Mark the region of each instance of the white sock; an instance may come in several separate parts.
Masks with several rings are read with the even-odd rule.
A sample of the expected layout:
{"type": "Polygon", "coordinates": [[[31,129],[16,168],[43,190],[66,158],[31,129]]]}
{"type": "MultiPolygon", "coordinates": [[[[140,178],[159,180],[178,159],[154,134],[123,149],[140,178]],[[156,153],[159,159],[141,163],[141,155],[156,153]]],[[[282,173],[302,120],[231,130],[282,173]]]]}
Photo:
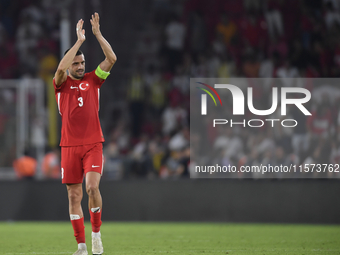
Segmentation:
{"type": "Polygon", "coordinates": [[[92,232],[92,237],[97,237],[95,238],[99,237],[100,239],[101,235],[100,230],[99,232],[95,233],[97,232],[92,232]]]}
{"type": "Polygon", "coordinates": [[[91,211],[94,213],[99,213],[100,211],[100,207],[95,207],[97,208],[91,208],[91,211]]]}
{"type": "Polygon", "coordinates": [[[78,245],[78,249],[85,250],[87,250],[87,247],[85,243],[79,243],[78,245]]]}
{"type": "Polygon", "coordinates": [[[80,219],[80,216],[75,214],[70,214],[70,220],[76,220],[80,219]]]}

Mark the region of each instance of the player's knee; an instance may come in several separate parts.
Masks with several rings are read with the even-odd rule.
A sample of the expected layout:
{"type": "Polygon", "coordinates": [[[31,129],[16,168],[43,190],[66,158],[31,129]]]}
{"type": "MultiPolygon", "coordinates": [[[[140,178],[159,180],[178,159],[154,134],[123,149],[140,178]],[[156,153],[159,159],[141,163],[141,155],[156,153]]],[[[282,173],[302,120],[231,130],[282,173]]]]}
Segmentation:
{"type": "Polygon", "coordinates": [[[68,194],[69,200],[72,204],[79,203],[81,202],[82,198],[82,194],[78,192],[72,191],[71,190],[68,194]]]}
{"type": "Polygon", "coordinates": [[[98,185],[92,184],[88,184],[86,187],[87,194],[90,196],[93,196],[99,192],[99,188],[98,185]]]}

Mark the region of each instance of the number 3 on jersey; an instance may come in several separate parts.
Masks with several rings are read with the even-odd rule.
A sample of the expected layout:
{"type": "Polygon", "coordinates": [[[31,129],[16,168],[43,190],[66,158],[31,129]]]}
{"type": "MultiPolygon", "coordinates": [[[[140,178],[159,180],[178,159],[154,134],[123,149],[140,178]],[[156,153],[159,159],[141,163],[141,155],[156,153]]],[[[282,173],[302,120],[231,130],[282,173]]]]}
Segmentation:
{"type": "Polygon", "coordinates": [[[83,105],[83,98],[81,97],[78,98],[79,103],[79,107],[82,107],[83,105]]]}

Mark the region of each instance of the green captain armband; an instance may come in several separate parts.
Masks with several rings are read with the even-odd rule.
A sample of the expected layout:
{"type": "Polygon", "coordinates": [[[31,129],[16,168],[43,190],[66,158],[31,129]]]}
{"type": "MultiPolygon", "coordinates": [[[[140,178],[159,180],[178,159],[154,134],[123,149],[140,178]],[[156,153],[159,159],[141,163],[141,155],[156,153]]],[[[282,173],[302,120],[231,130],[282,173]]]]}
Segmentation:
{"type": "Polygon", "coordinates": [[[100,79],[104,79],[105,80],[110,74],[110,72],[103,71],[100,67],[100,66],[99,64],[95,72],[95,73],[100,79]]]}

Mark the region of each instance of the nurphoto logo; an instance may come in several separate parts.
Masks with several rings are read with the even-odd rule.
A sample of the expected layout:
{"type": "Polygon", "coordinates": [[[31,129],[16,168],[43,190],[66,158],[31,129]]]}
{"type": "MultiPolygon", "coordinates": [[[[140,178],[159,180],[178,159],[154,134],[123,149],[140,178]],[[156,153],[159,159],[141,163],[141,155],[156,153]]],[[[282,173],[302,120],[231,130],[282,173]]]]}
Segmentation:
{"type": "MultiPolygon", "coordinates": [[[[310,91],[304,88],[294,87],[280,87],[280,93],[281,95],[280,100],[281,116],[287,116],[287,105],[295,105],[303,114],[307,116],[311,115],[304,105],[305,104],[310,101],[311,97],[310,91]],[[288,96],[289,94],[302,95],[302,98],[293,98],[288,96]]],[[[201,82],[196,82],[207,87],[216,95],[223,107],[221,97],[215,89],[228,89],[231,93],[233,103],[232,110],[232,115],[245,115],[245,97],[243,91],[238,86],[230,84],[215,84],[214,87],[201,82]]],[[[245,127],[247,123],[249,127],[262,127],[266,122],[270,122],[273,128],[276,121],[280,121],[282,126],[285,127],[294,127],[298,125],[297,119],[285,119],[281,120],[277,119],[251,119],[247,121],[245,119],[241,122],[236,122],[231,119],[220,119],[213,119],[213,128],[217,125],[224,125],[229,123],[231,127],[234,125],[242,125],[245,127]]],[[[255,108],[253,101],[253,87],[247,87],[247,102],[248,110],[253,114],[259,116],[267,116],[272,114],[278,109],[279,87],[273,87],[271,92],[272,94],[272,104],[269,109],[261,110],[255,108]]],[[[209,95],[217,106],[214,96],[206,89],[197,87],[208,94],[202,94],[201,95],[201,115],[207,115],[207,95],[209,95]]]]}

